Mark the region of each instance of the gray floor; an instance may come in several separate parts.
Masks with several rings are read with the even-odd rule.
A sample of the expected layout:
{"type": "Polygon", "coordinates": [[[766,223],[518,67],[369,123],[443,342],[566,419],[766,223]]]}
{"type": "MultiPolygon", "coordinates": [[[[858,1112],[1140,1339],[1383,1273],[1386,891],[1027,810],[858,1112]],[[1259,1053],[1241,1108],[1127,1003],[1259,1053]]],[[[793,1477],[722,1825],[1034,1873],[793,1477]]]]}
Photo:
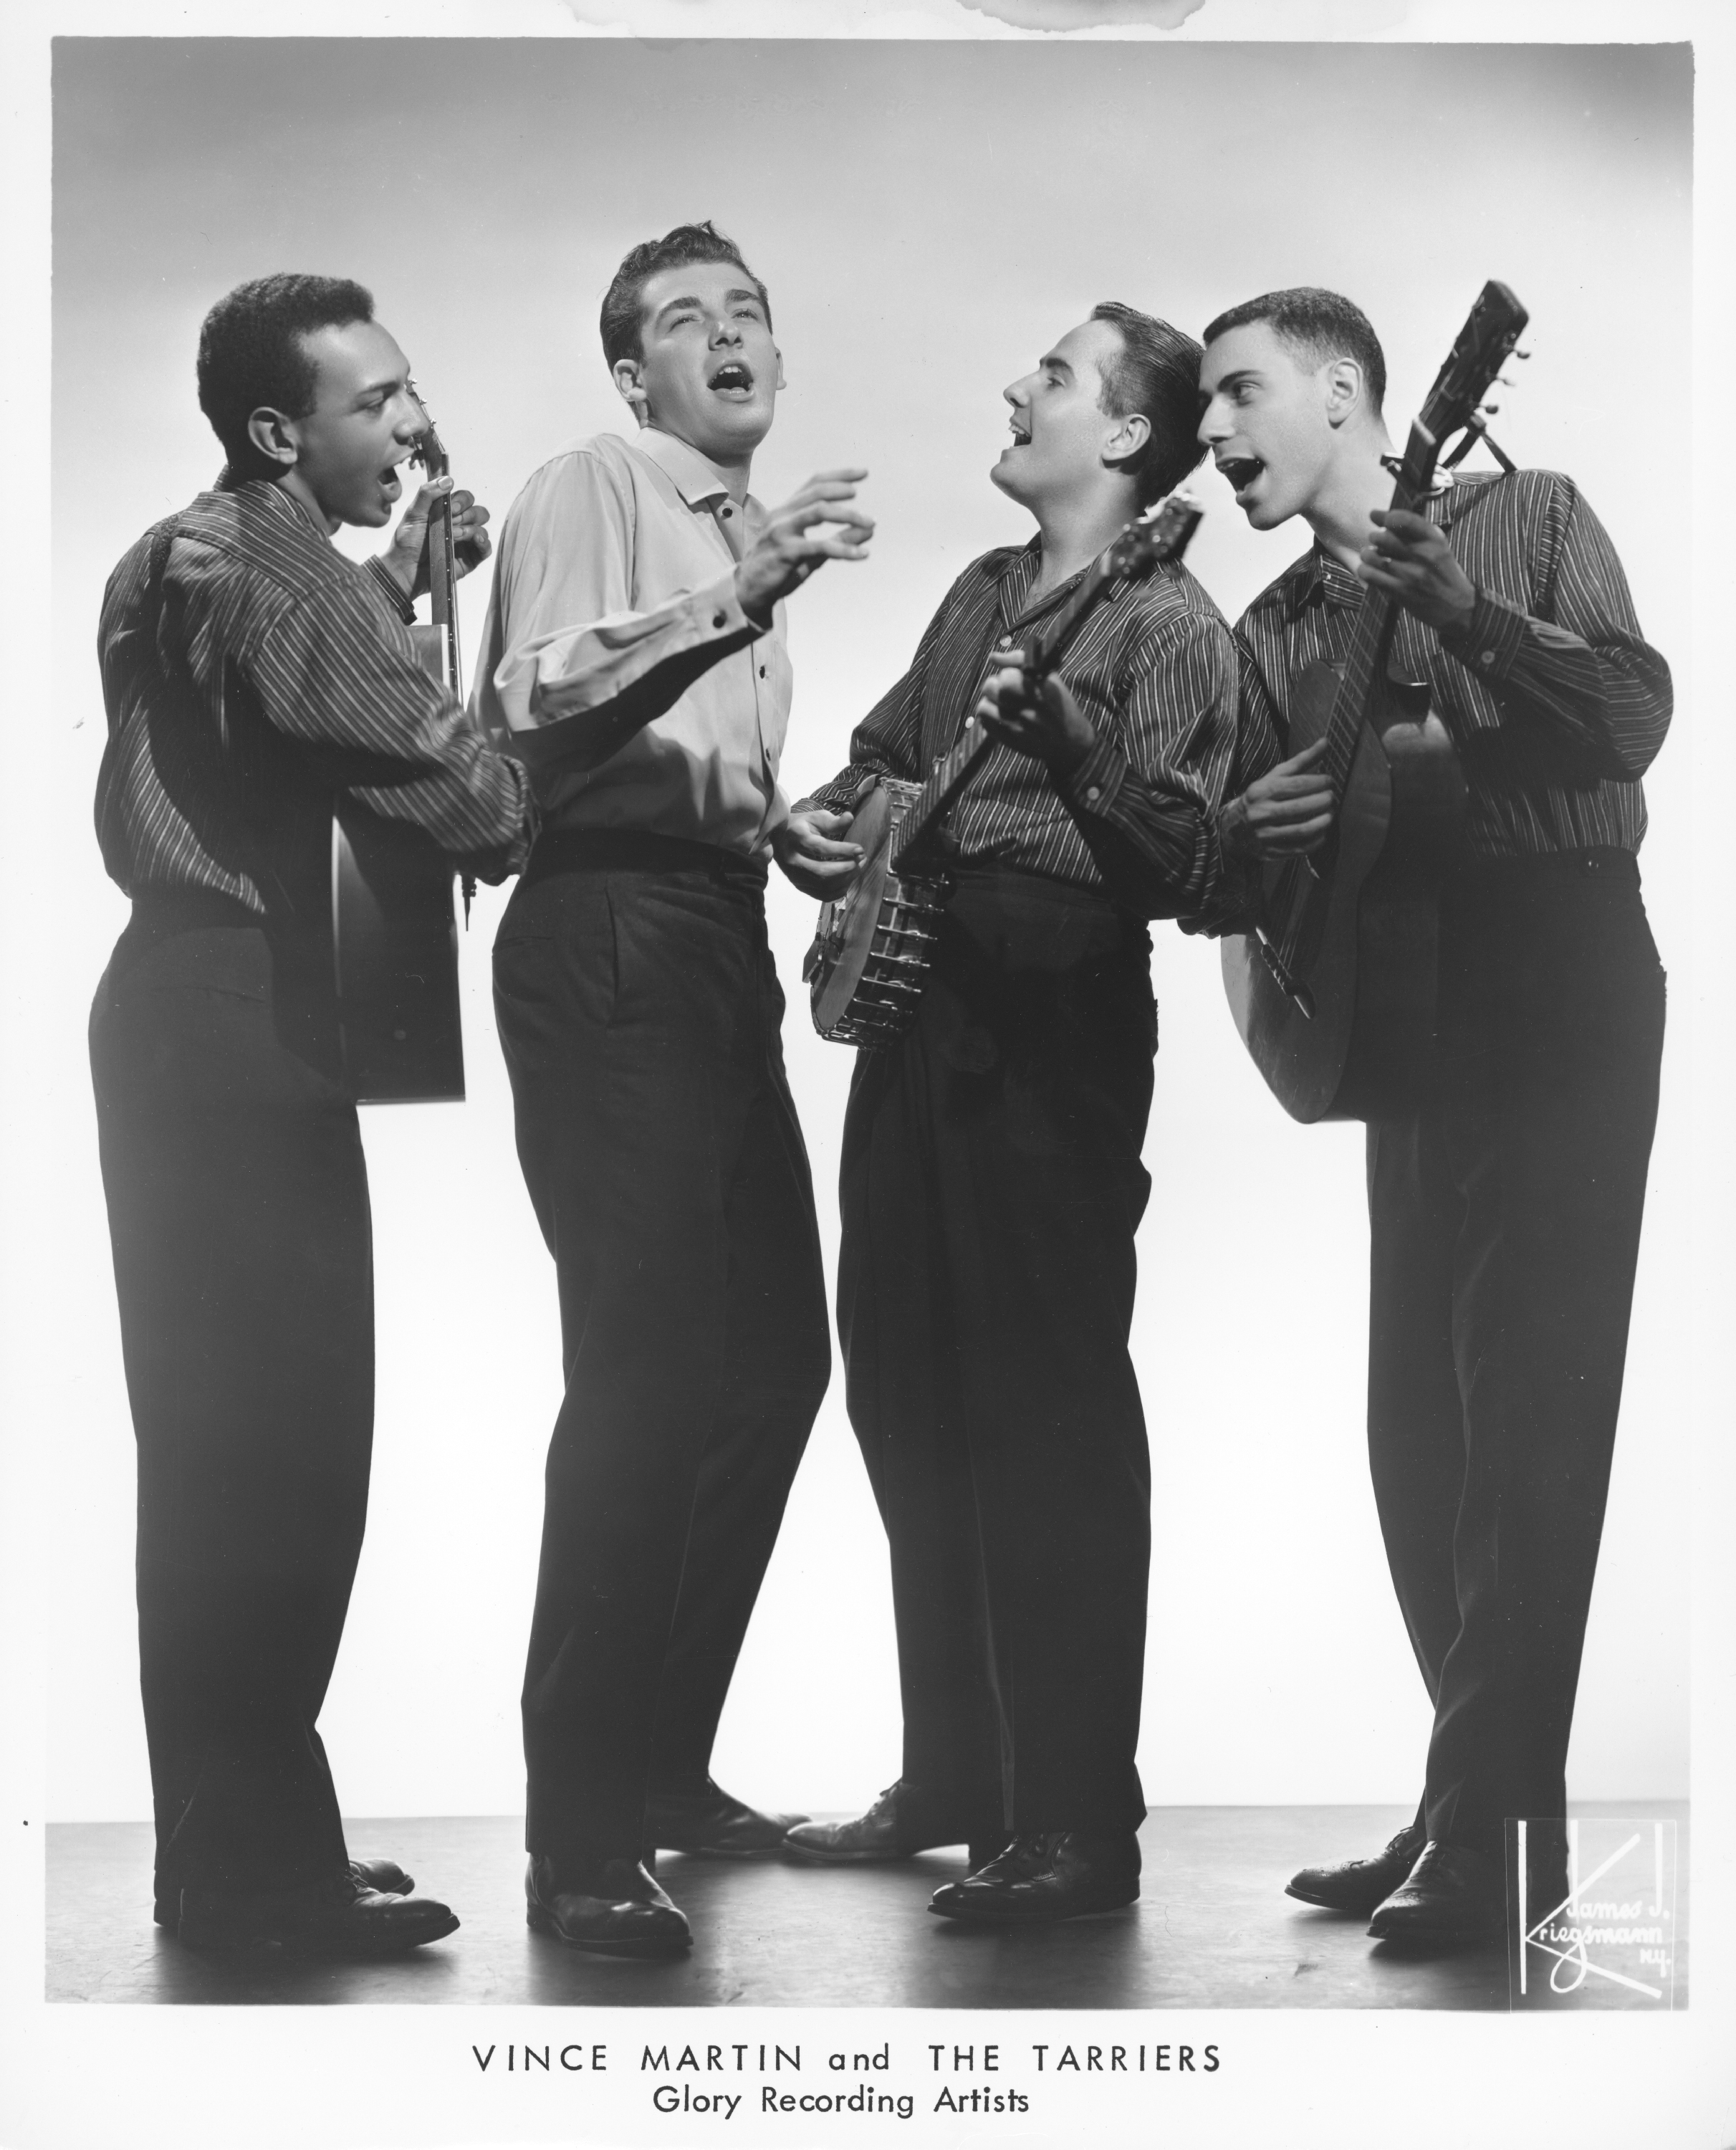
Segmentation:
{"type": "MultiPolygon", "coordinates": [[[[377,2002],[615,2006],[813,2006],[959,2007],[1507,2008],[1508,1974],[1502,1946],[1425,1959],[1368,1941],[1362,1921],[1307,1909],[1281,1893],[1296,1866],[1371,1852],[1408,1817],[1396,1808],[1317,1807],[1153,1809],[1143,1833],[1143,1898],[1129,1910],[1034,1931],[988,1933],[926,1915],[932,1890],[963,1870],[963,1855],[930,1854],[898,1865],[822,1872],[778,1861],[711,1861],[665,1855],[659,1877],[692,1921],[697,1942],[689,1960],[667,1965],[591,1958],[528,1932],[522,1916],[521,1829],[516,1818],[420,1819],[346,1824],[353,1851],[395,1856],[464,1920],[451,1939],[384,1965],[304,1966],[209,1958],[186,1951],[150,1924],[150,1831],[143,1824],[52,1825],[48,1833],[47,1998],[62,2001],[319,2005],[377,2002]]],[[[1685,1951],[1679,1954],[1676,2005],[1686,2001],[1685,1951]]]]}

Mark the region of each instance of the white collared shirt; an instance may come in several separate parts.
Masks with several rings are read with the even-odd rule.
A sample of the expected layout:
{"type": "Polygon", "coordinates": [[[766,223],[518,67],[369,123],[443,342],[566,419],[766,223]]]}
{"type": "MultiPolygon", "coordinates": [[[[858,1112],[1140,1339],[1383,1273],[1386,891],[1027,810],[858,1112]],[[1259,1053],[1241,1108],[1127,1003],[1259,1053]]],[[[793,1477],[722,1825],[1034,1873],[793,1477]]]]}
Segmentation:
{"type": "Polygon", "coordinates": [[[766,512],[754,498],[733,503],[722,476],[697,449],[649,427],[632,441],[608,433],[564,447],[531,477],[509,512],[502,530],[473,698],[473,714],[493,743],[531,761],[544,825],[563,829],[642,829],[750,852],[762,846],[788,811],[777,780],[793,689],[780,604],[769,629],[760,629],[741,611],[732,568],[763,527],[766,512]],[[596,769],[544,763],[526,737],[558,725],[567,740],[649,706],[652,719],[596,769]]]}

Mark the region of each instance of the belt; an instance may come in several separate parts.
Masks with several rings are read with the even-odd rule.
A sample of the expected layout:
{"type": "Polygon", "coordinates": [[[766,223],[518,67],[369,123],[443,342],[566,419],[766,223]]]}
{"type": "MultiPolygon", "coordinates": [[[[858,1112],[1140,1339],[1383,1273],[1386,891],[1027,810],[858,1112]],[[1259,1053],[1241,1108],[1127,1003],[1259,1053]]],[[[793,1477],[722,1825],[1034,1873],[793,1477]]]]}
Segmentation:
{"type": "Polygon", "coordinates": [[[637,830],[543,830],[536,837],[524,872],[527,881],[563,871],[611,869],[664,873],[702,872],[722,883],[763,890],[769,874],[766,860],[697,840],[637,830]]]}
{"type": "Polygon", "coordinates": [[[1568,877],[1607,881],[1637,887],[1641,879],[1635,853],[1620,846],[1598,846],[1566,850],[1514,855],[1476,855],[1462,863],[1451,878],[1466,888],[1495,887],[1532,880],[1552,880],[1568,877]]]}

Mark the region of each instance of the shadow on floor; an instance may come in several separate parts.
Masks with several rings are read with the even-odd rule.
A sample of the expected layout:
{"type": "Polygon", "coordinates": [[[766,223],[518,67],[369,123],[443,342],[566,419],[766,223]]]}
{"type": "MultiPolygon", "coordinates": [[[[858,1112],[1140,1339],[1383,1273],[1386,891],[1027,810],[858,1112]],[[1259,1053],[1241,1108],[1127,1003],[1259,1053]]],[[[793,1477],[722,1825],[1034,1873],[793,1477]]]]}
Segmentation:
{"type": "MultiPolygon", "coordinates": [[[[194,1955],[151,1925],[151,1834],[146,1824],[53,1824],[48,1833],[47,1999],[67,2001],[294,2006],[511,2003],[531,2006],[1094,2008],[1507,2009],[1507,1969],[1502,1946],[1422,1959],[1367,1941],[1363,1921],[1309,1909],[1282,1894],[1296,1866],[1371,1853],[1408,1818],[1398,1808],[1155,1808],[1144,1829],[1142,1900],[1126,1910],[1037,1930],[982,1931],[928,1915],[928,1895],[964,1870],[963,1854],[931,1853],[894,1865],[824,1871],[777,1860],[725,1861],[664,1855],[658,1875],[694,1926],[692,1956],[675,1963],[637,1963],[588,1956],[528,1932],[523,1920],[520,1828],[516,1818],[425,1818],[348,1824],[354,1851],[397,1857],[464,1921],[450,1939],[384,1964],[311,1965],[194,1955]]],[[[1685,1952],[1679,1959],[1676,2005],[1686,1999],[1685,1952]]]]}

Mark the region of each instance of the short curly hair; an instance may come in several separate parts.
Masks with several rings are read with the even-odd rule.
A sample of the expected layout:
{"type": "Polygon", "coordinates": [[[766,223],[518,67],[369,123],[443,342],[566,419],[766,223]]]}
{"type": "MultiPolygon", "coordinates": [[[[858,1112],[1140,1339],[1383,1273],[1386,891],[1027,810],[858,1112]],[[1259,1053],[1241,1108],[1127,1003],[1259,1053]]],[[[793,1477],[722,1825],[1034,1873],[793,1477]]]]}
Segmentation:
{"type": "Polygon", "coordinates": [[[1386,361],[1379,340],[1366,315],[1347,297],[1319,287],[1293,287],[1269,293],[1226,310],[1208,324],[1203,334],[1205,345],[1234,328],[1265,323],[1295,352],[1318,368],[1339,357],[1349,357],[1362,368],[1373,412],[1381,411],[1386,383],[1386,361]]]}
{"type": "Polygon", "coordinates": [[[322,328],[373,320],[375,304],[370,292],[354,280],[320,275],[282,273],[263,276],[239,285],[210,309],[201,327],[197,358],[198,400],[224,450],[232,475],[264,475],[265,467],[249,441],[247,425],[254,410],[269,406],[292,417],[304,416],[313,409],[317,391],[316,369],[303,340],[322,328]]]}
{"type": "Polygon", "coordinates": [[[771,311],[767,288],[748,267],[735,243],[708,220],[676,226],[659,240],[648,240],[633,247],[623,259],[605,295],[600,315],[600,331],[606,360],[611,370],[623,359],[642,359],[642,295],[645,284],[662,270],[699,263],[732,263],[741,269],[757,292],[770,326],[771,311]]]}

